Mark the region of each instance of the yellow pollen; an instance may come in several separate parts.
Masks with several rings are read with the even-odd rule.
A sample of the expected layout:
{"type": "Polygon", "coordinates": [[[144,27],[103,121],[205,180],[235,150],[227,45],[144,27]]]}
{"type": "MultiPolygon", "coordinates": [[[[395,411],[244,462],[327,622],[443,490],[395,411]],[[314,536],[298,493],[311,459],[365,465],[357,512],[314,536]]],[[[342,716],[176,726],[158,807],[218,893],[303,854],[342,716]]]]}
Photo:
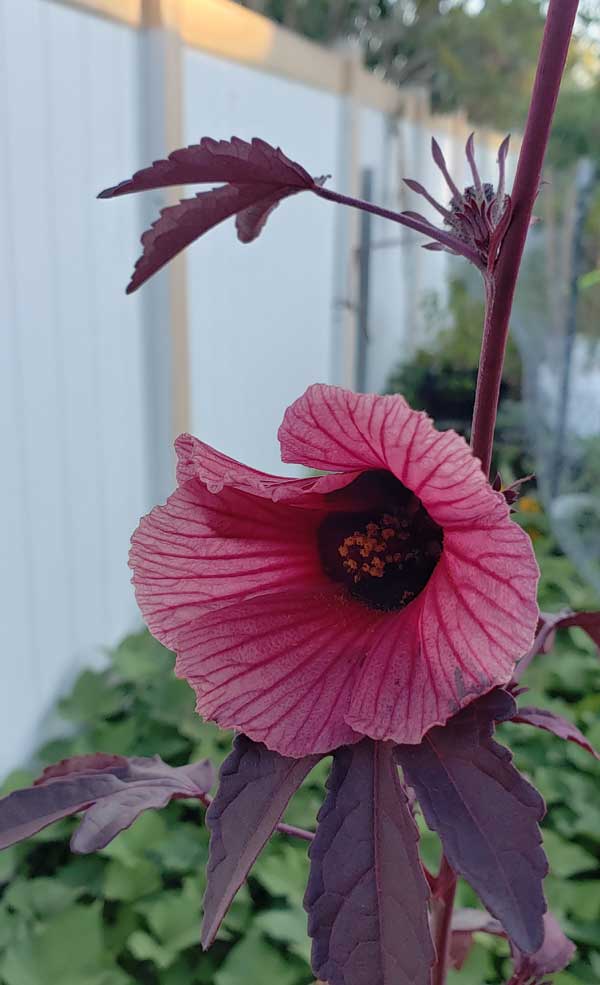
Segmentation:
{"type": "Polygon", "coordinates": [[[337,549],[346,571],[351,574],[355,583],[367,576],[382,578],[386,570],[386,566],[391,564],[399,566],[404,559],[403,553],[392,550],[398,542],[409,538],[409,534],[402,528],[407,526],[406,522],[386,513],[379,522],[372,521],[367,524],[364,532],[357,530],[347,537],[337,549]]]}

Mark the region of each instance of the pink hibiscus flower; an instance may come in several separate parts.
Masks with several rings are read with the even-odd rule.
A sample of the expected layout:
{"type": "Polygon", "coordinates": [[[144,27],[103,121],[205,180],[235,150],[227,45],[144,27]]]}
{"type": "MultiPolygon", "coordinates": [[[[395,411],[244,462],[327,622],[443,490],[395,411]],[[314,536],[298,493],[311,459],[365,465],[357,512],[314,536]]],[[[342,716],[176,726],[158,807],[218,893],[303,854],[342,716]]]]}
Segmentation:
{"type": "Polygon", "coordinates": [[[532,645],[538,616],[536,597],[538,570],[528,535],[511,520],[505,498],[491,488],[463,438],[452,432],[438,433],[425,413],[413,411],[402,397],[355,394],[337,387],[314,385],[287,410],[279,434],[283,460],[332,473],[303,479],[273,477],[239,464],[187,434],[177,439],[178,487],[166,503],[143,518],[132,539],[130,560],[137,599],[152,634],[177,653],[177,673],[194,685],[199,713],[226,728],[235,728],[283,755],[299,757],[358,741],[362,737],[416,744],[433,725],[441,724],[476,697],[510,680],[515,663],[532,645]]]}

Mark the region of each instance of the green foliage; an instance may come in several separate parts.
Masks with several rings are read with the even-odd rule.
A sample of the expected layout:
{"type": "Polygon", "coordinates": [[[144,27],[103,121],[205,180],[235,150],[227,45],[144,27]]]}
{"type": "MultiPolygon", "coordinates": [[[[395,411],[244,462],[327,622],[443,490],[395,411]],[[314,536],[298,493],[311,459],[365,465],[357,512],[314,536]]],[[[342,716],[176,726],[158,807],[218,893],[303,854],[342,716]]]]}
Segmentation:
{"type": "MultiPolygon", "coordinates": [[[[0,853],[0,985],[126,985],[133,982],[167,985],[230,985],[277,982],[286,985],[299,985],[310,980],[305,920],[300,902],[307,873],[306,844],[275,836],[246,887],[240,891],[211,952],[203,955],[198,942],[208,840],[200,805],[176,801],[160,812],[148,812],[96,856],[72,856],[68,844],[75,821],[59,822],[26,843],[0,853]]],[[[128,755],[151,755],[158,751],[174,766],[209,755],[218,765],[230,749],[232,737],[201,721],[195,713],[193,693],[186,683],[173,677],[173,656],[146,633],[128,637],[111,655],[105,671],[84,671],[58,706],[68,725],[64,737],[50,741],[38,752],[38,767],[71,755],[103,750],[128,755]]],[[[300,791],[289,817],[295,823],[313,825],[325,776],[323,770],[300,791]]],[[[20,770],[8,779],[1,792],[30,783],[33,774],[20,770]]]]}
{"type": "MultiPolygon", "coordinates": [[[[307,870],[306,843],[275,835],[255,865],[249,883],[240,891],[212,950],[203,955],[199,946],[200,903],[209,844],[201,806],[181,801],[160,812],[148,812],[97,856],[73,856],[67,844],[75,822],[63,821],[0,856],[0,985],[226,985],[300,985],[311,980],[305,915],[301,905],[307,870]]],[[[105,671],[85,671],[59,706],[71,730],[39,750],[39,766],[76,753],[103,751],[142,756],[160,752],[175,765],[208,755],[220,763],[230,748],[230,736],[202,722],[194,712],[192,690],[173,676],[173,657],[145,632],[125,640],[111,655],[105,671]]],[[[553,870],[547,881],[549,901],[578,945],[578,957],[566,976],[557,976],[556,985],[597,982],[600,966],[600,800],[598,764],[577,748],[529,727],[505,725],[500,734],[514,748],[517,762],[547,798],[546,843],[553,870]]],[[[529,703],[542,703],[571,718],[600,746],[600,665],[588,639],[575,629],[562,634],[553,653],[539,658],[528,675],[529,703]]],[[[568,560],[557,551],[547,532],[547,521],[532,497],[527,497],[517,518],[532,534],[542,566],[541,605],[551,610],[566,603],[578,607],[598,605],[568,560]]],[[[509,976],[505,942],[480,935],[463,971],[449,975],[449,985],[498,985],[509,976]]],[[[291,823],[312,827],[323,794],[328,762],[321,763],[295,797],[286,818],[291,823]]],[[[420,820],[423,858],[433,869],[437,865],[440,845],[420,820]]],[[[1,792],[31,782],[32,773],[20,771],[11,777],[1,792]]],[[[471,888],[459,885],[459,905],[478,905],[471,888]]]]}

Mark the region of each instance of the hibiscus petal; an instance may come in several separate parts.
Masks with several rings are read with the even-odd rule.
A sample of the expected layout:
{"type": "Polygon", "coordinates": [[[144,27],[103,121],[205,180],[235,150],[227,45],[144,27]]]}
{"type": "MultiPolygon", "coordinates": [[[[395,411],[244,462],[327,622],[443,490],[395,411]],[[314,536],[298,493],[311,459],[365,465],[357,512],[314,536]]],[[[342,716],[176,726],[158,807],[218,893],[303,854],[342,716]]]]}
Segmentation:
{"type": "Polygon", "coordinates": [[[191,622],[176,633],[173,642],[178,653],[177,672],[196,688],[198,712],[225,728],[235,728],[283,755],[295,757],[321,752],[358,741],[360,737],[345,723],[353,683],[367,649],[367,639],[380,614],[344,599],[334,585],[319,592],[285,592],[257,597],[210,613],[191,622]]]}
{"type": "MultiPolygon", "coordinates": [[[[189,434],[181,434],[175,443],[178,460],[177,469],[177,483],[182,484],[192,479],[200,479],[210,493],[219,493],[226,486],[277,502],[283,502],[314,509],[323,509],[329,505],[322,497],[347,486],[359,476],[360,472],[301,478],[281,477],[268,474],[245,465],[227,456],[189,434]]],[[[354,506],[354,498],[350,505],[354,506]]]]}
{"type": "Polygon", "coordinates": [[[164,506],[158,507],[142,520],[132,539],[130,558],[136,595],[142,613],[152,633],[167,646],[174,648],[180,632],[204,611],[264,592],[285,589],[316,589],[320,584],[329,585],[318,559],[315,530],[323,514],[273,503],[228,487],[215,496],[198,480],[192,480],[176,490],[164,506]]]}
{"type": "Polygon", "coordinates": [[[493,514],[495,518],[509,514],[501,494],[493,491],[463,438],[451,431],[439,432],[425,413],[412,410],[401,395],[356,394],[338,387],[319,384],[311,387],[286,412],[279,433],[283,460],[325,470],[387,469],[419,497],[434,520],[443,527],[471,525],[476,518],[493,514]]]}
{"type": "Polygon", "coordinates": [[[526,533],[508,519],[497,527],[445,532],[443,555],[422,594],[408,608],[383,620],[377,636],[371,640],[368,657],[357,680],[347,721],[352,727],[376,739],[391,739],[398,743],[418,743],[426,731],[435,724],[442,724],[476,697],[510,680],[515,661],[531,646],[538,618],[535,590],[539,573],[526,533]]]}

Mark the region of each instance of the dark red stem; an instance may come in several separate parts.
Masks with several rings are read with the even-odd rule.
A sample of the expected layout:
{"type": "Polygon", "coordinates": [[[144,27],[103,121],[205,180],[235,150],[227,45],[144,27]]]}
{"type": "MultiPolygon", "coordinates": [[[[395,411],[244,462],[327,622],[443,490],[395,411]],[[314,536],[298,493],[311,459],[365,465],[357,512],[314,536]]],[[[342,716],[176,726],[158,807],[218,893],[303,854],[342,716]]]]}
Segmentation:
{"type": "Polygon", "coordinates": [[[433,911],[433,923],[434,943],[436,951],[436,960],[433,970],[432,985],[445,985],[448,969],[450,950],[452,916],[457,882],[458,878],[443,855],[437,880],[441,888],[438,898],[434,898],[432,905],[433,911]]]}
{"type": "Polygon", "coordinates": [[[510,317],[518,274],[535,201],[539,190],[543,163],[573,27],[578,7],[578,0],[550,0],[531,101],[512,193],[512,217],[493,273],[488,275],[486,315],[475,401],[471,442],[474,454],[481,459],[483,470],[489,474],[502,371],[508,334],[510,317]]]}
{"type": "Polygon", "coordinates": [[[479,266],[480,262],[476,252],[460,242],[451,234],[443,231],[424,220],[421,221],[415,217],[376,206],[369,202],[344,195],[323,187],[316,187],[312,189],[318,196],[339,204],[346,205],[398,223],[413,230],[423,234],[443,244],[452,250],[460,249],[462,255],[466,257],[479,266]]]}

